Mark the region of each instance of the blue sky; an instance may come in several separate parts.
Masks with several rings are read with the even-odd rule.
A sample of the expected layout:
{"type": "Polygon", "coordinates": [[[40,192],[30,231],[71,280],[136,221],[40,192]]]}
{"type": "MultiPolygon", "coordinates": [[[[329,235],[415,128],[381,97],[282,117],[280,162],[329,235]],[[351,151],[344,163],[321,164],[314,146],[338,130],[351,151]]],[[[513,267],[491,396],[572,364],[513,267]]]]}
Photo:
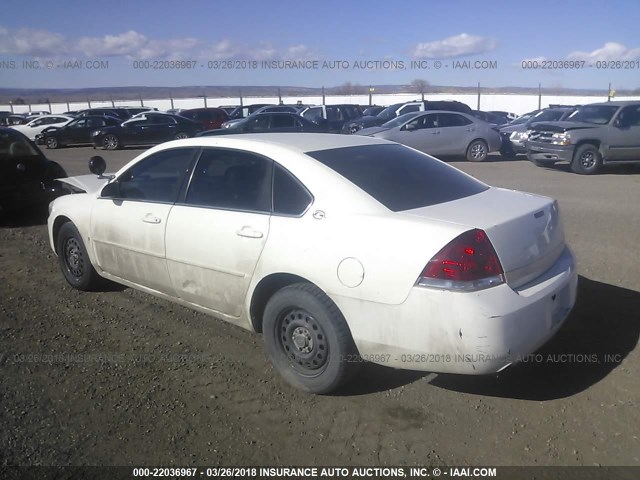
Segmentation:
{"type": "Polygon", "coordinates": [[[592,1],[425,1],[380,2],[372,1],[219,1],[169,0],[116,2],[3,0],[3,14],[0,18],[0,87],[90,87],[113,86],[254,85],[336,86],[348,82],[356,84],[406,84],[419,77],[437,85],[467,85],[536,87],[540,81],[544,87],[606,88],[609,81],[616,88],[640,88],[640,4],[637,0],[600,2],[592,1]],[[522,60],[584,62],[584,69],[522,69],[522,60]],[[262,62],[281,60],[319,62],[315,69],[262,68],[262,62]],[[195,60],[193,69],[152,69],[155,60],[186,60],[195,60]],[[596,68],[609,60],[622,60],[635,69],[596,68]],[[372,69],[354,69],[356,62],[391,62],[372,69]],[[102,69],[88,70],[86,61],[104,60],[102,69]],[[341,61],[344,68],[323,68],[323,61],[341,61]],[[495,62],[496,68],[474,68],[476,61],[495,62]],[[453,69],[454,62],[470,61],[471,69],[463,68],[453,69]],[[24,68],[23,62],[38,61],[38,70],[24,68]],[[235,60],[257,61],[258,68],[252,68],[235,60]],[[411,61],[422,61],[425,69],[411,68],[411,61]]]}

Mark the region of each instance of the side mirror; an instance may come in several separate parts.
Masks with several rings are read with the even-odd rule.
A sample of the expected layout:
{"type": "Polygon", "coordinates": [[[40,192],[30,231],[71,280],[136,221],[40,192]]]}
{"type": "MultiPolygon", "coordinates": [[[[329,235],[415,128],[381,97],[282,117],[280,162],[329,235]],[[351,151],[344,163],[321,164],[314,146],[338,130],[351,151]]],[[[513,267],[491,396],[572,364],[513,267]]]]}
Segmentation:
{"type": "Polygon", "coordinates": [[[120,195],[120,191],[119,184],[116,180],[104,186],[101,192],[100,196],[104,198],[118,198],[120,195]]]}
{"type": "Polygon", "coordinates": [[[416,125],[414,124],[408,123],[410,124],[406,124],[403,129],[407,131],[413,131],[417,129],[416,125]]]}
{"type": "Polygon", "coordinates": [[[27,171],[26,170],[26,165],[23,163],[18,163],[16,167],[18,171],[23,172],[27,171]]]}
{"type": "Polygon", "coordinates": [[[89,168],[90,172],[100,177],[102,176],[106,169],[106,162],[103,157],[99,156],[92,156],[89,161],[89,168]]]}

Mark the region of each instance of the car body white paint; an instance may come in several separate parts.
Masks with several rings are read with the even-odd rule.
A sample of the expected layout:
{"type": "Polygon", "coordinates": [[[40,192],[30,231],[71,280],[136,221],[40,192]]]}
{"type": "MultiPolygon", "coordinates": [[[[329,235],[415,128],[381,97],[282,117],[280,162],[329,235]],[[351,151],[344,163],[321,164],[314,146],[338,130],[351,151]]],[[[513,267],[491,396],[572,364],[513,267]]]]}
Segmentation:
{"type": "Polygon", "coordinates": [[[369,137],[320,134],[260,134],[256,135],[204,137],[168,142],[146,151],[116,173],[116,178],[133,164],[160,150],[182,146],[222,147],[256,152],[275,161],[297,177],[313,195],[314,201],[301,218],[184,206],[136,202],[126,220],[107,205],[116,202],[99,198],[104,179],[77,178],[76,186],[85,184],[87,193],[59,197],[52,204],[48,223],[51,245],[55,252],[53,228],[60,216],[73,222],[81,234],[93,264],[100,275],[253,330],[250,310],[252,295],[261,280],[278,273],[293,274],[315,284],[331,298],[343,313],[360,354],[366,359],[388,366],[438,372],[484,374],[499,371],[534,351],[557,331],[576,301],[577,275],[573,256],[566,245],[555,201],[545,197],[490,187],[482,193],[450,202],[402,212],[392,212],[351,182],[304,152],[351,146],[390,143],[369,137]],[[441,248],[462,233],[475,228],[485,229],[505,270],[506,283],[475,292],[458,292],[415,286],[424,266],[441,248]],[[262,238],[245,238],[229,233],[248,227],[261,231],[262,238]],[[127,239],[114,237],[109,225],[125,221],[127,239]],[[161,232],[150,233],[155,226],[143,221],[148,214],[158,218],[161,232]],[[129,242],[126,251],[104,247],[129,242]],[[218,255],[206,248],[214,238],[218,255]]]}
{"type": "Polygon", "coordinates": [[[34,119],[23,125],[15,125],[10,127],[19,131],[25,135],[31,140],[35,140],[36,135],[42,132],[45,128],[52,127],[61,127],[73,119],[73,117],[61,115],[42,115],[34,119]],[[45,122],[50,121],[54,118],[62,119],[60,122],[48,123],[45,122]]]}

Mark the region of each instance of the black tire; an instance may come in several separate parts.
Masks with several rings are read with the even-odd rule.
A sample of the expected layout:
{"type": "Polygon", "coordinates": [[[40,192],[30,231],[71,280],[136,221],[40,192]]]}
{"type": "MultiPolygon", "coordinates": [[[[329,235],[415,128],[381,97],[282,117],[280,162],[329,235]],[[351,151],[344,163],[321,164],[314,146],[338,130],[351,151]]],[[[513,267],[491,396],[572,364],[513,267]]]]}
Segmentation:
{"type": "Polygon", "coordinates": [[[306,283],[298,283],[283,288],[274,294],[266,305],[263,318],[263,333],[266,351],[273,365],[287,382],[297,388],[310,393],[319,394],[329,393],[339,388],[356,372],[360,364],[357,350],[345,319],[333,301],[316,286],[306,283]]]}
{"type": "Polygon", "coordinates": [[[184,139],[189,138],[189,135],[187,133],[183,132],[178,132],[174,137],[175,140],[184,139]]]}
{"type": "Polygon", "coordinates": [[[487,159],[488,152],[488,148],[487,143],[483,140],[478,139],[471,142],[468,147],[466,153],[466,159],[471,162],[481,162],[487,159]]]}
{"type": "Polygon", "coordinates": [[[598,173],[602,165],[602,157],[597,147],[591,144],[584,144],[576,149],[571,164],[571,170],[575,173],[586,175],[598,173]]]}
{"type": "Polygon", "coordinates": [[[120,144],[119,140],[117,136],[113,134],[108,134],[103,137],[102,143],[103,149],[108,150],[115,150],[119,148],[120,148],[120,144]]]}
{"type": "Polygon", "coordinates": [[[56,244],[59,264],[64,277],[71,286],[79,290],[88,291],[96,290],[103,285],[105,281],[98,275],[91,262],[81,236],[79,232],[73,223],[68,222],[63,224],[58,233],[56,240],[56,244]]]}
{"type": "Polygon", "coordinates": [[[59,147],[60,146],[58,140],[54,137],[47,137],[45,141],[46,147],[49,149],[55,149],[59,147]]]}

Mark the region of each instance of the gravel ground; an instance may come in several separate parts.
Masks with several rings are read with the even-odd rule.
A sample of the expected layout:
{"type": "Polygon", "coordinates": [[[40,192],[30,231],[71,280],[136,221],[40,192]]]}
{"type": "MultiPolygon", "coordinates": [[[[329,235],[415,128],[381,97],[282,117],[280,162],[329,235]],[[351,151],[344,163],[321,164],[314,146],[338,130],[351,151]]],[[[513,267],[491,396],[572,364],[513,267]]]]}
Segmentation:
{"type": "MultiPolygon", "coordinates": [[[[260,337],[223,322],[124,287],[97,293],[76,292],[64,282],[48,244],[44,215],[34,214],[6,220],[0,231],[0,465],[323,465],[640,465],[638,355],[635,349],[639,337],[640,275],[637,239],[640,228],[640,169],[616,169],[596,177],[575,176],[562,168],[542,169],[522,161],[496,161],[478,165],[456,162],[458,167],[494,185],[551,195],[559,199],[569,242],[578,257],[580,278],[578,305],[563,328],[534,361],[515,366],[497,376],[469,377],[394,370],[369,364],[348,388],[333,396],[309,396],[287,387],[267,362],[260,337]]],[[[46,153],[74,174],[86,173],[84,160],[96,152],[87,147],[46,153]]],[[[103,153],[113,171],[137,154],[136,150],[103,153]]]]}

